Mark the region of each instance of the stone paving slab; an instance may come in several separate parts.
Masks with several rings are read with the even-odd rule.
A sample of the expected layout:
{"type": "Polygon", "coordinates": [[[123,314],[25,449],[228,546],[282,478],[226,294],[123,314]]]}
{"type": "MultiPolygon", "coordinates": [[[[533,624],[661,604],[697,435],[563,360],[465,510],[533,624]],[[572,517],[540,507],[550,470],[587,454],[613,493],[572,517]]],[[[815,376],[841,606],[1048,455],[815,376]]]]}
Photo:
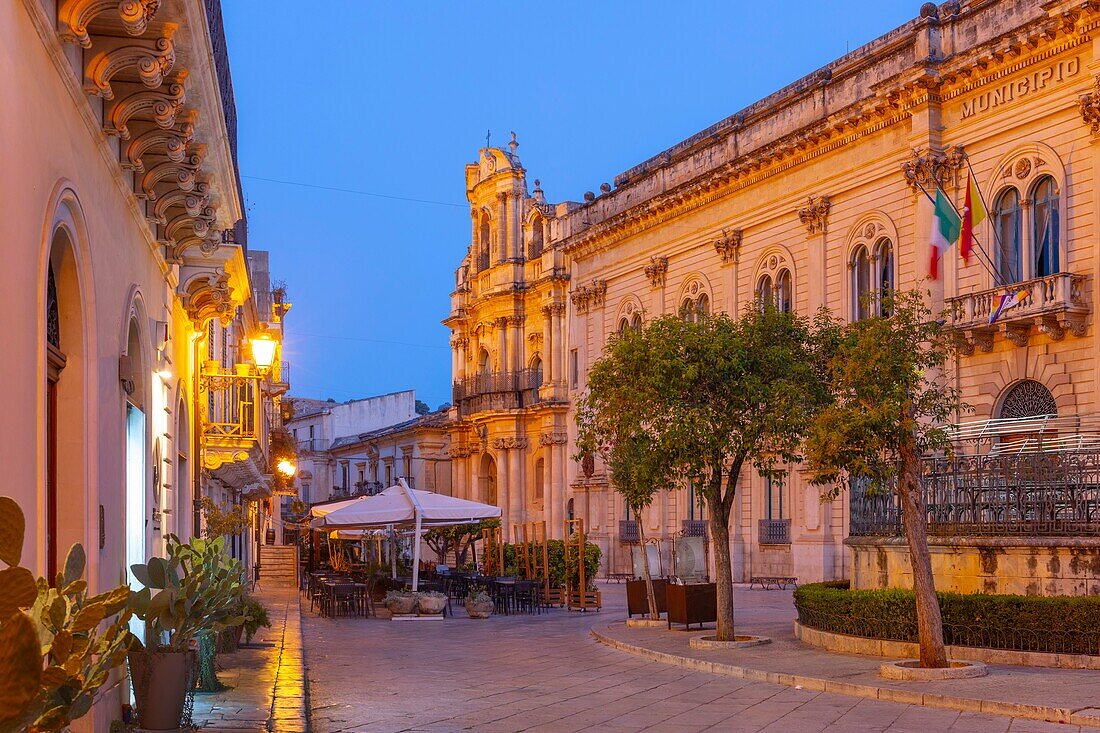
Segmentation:
{"type": "Polygon", "coordinates": [[[312,728],[319,733],[352,733],[414,731],[485,731],[489,732],[658,731],[665,733],[715,731],[801,733],[805,731],[916,732],[1068,733],[1081,727],[875,700],[733,678],[665,665],[617,651],[591,639],[592,623],[605,624],[624,618],[625,593],[622,586],[604,586],[605,610],[594,614],[554,610],[547,614],[498,617],[476,622],[459,615],[433,624],[398,624],[385,619],[321,618],[306,612],[303,622],[312,728]]]}
{"type": "Polygon", "coordinates": [[[1100,727],[1100,688],[1100,674],[1095,671],[990,665],[987,678],[930,682],[891,681],[880,678],[876,671],[885,658],[832,653],[804,644],[793,636],[795,613],[790,591],[762,591],[739,587],[734,590],[738,633],[771,636],[773,644],[734,650],[697,650],[689,648],[689,639],[709,632],[628,627],[619,620],[594,624],[593,631],[599,639],[619,649],[651,659],[696,670],[847,695],[936,707],[1100,727]]]}
{"type": "Polygon", "coordinates": [[[307,733],[308,729],[299,596],[294,590],[261,590],[256,593],[257,599],[267,607],[271,628],[258,630],[252,644],[232,654],[218,654],[219,678],[228,688],[220,693],[196,693],[193,720],[202,733],[245,733],[307,733]]]}

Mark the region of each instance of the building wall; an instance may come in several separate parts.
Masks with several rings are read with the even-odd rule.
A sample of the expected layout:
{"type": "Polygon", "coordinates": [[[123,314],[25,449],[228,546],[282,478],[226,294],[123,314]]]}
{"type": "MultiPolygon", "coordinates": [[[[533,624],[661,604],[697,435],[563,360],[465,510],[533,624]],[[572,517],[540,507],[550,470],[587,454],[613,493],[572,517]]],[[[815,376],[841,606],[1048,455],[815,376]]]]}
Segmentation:
{"type": "MultiPolygon", "coordinates": [[[[454,334],[456,383],[468,378],[484,348],[493,371],[517,364],[502,359],[517,314],[520,343],[538,343],[544,321],[531,300],[565,305],[562,350],[547,350],[561,370],[548,378],[554,407],[490,405],[459,412],[454,438],[456,494],[482,492],[489,458],[498,466],[499,501],[511,523],[555,516],[530,500],[530,465],[540,453],[549,457],[546,489],[563,517],[571,500],[614,569],[625,569],[629,554],[615,543],[624,510],[598,463],[587,478],[573,459],[576,433],[571,406],[584,389],[584,376],[621,323],[678,312],[684,301],[705,294],[711,308],[736,313],[755,299],[762,276],[790,271],[795,311],[810,316],[822,305],[844,318],[854,318],[853,254],[861,243],[872,246],[884,236],[893,244],[895,287],[924,289],[934,310],[944,310],[963,347],[950,373],[973,411],[961,419],[996,417],[1007,392],[1023,380],[1035,380],[1049,390],[1061,415],[1095,411],[1096,368],[1091,312],[1096,299],[1096,117],[1080,99],[1097,89],[1096,15],[1057,4],[965,2],[936,8],[615,178],[615,186],[585,196],[586,202],[545,205],[538,190],[530,194],[515,149],[482,149],[478,162],[466,168],[473,226],[470,250],[458,271],[448,324],[454,334]],[[1026,195],[1043,175],[1053,176],[1060,201],[1060,277],[1030,284],[1032,303],[1008,312],[993,329],[969,311],[1005,291],[976,254],[964,265],[956,248],[942,257],[940,279],[929,281],[932,206],[918,184],[933,192],[937,183],[961,209],[971,170],[991,209],[998,193],[1011,184],[1026,195]],[[549,234],[543,254],[533,262],[513,240],[531,235],[508,224],[512,201],[522,201],[522,213],[545,212],[549,234]],[[511,252],[517,261],[477,268],[483,210],[490,215],[490,250],[511,252]],[[569,298],[532,273],[562,266],[569,298]],[[566,439],[560,451],[545,451],[560,430],[566,439]],[[520,471],[499,472],[515,452],[520,471]]],[[[790,543],[762,544],[759,520],[766,519],[765,482],[748,467],[741,478],[732,537],[736,579],[768,574],[797,575],[802,582],[848,575],[846,496],[829,503],[793,469],[785,487],[780,516],[790,520],[790,543]]],[[[686,491],[678,489],[661,496],[644,518],[649,535],[669,539],[691,513],[686,491]]],[[[995,240],[991,217],[975,233],[987,250],[995,240]]],[[[1026,227],[1035,205],[1021,214],[1026,227]]]]}

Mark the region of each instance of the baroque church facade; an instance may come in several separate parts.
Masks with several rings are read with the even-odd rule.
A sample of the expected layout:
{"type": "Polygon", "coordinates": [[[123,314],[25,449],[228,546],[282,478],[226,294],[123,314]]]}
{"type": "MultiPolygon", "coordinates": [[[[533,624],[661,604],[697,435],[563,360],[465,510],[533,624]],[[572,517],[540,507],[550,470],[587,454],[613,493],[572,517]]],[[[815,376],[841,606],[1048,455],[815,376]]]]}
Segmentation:
{"type": "MultiPolygon", "coordinates": [[[[1100,12],[1091,3],[966,1],[923,5],[920,16],[615,177],[577,202],[548,203],[537,179],[530,188],[514,137],[508,148],[486,147],[465,171],[472,226],[469,248],[458,269],[446,325],[452,330],[454,407],[450,446],[453,494],[500,504],[507,527],[545,519],[551,538],[563,536],[563,519],[581,517],[612,571],[627,570],[633,522],[643,521],[648,538],[700,533],[702,515],[689,487],[668,487],[642,517],[630,517],[599,464],[584,466],[575,456],[574,400],[585,390],[585,375],[614,332],[668,313],[738,312],[759,297],[808,316],[824,305],[845,319],[860,319],[881,308],[875,292],[925,287],[934,310],[943,311],[960,347],[949,376],[973,411],[959,420],[994,420],[1033,415],[1086,416],[1096,411],[1097,362],[1091,309],[1095,301],[1100,157],[1100,12]],[[989,217],[974,230],[982,249],[965,264],[955,248],[943,255],[938,279],[929,280],[933,197],[938,186],[961,210],[971,175],[985,200],[989,217]],[[989,325],[1001,294],[1025,289],[1030,297],[989,325]]],[[[806,581],[849,576],[849,515],[846,497],[825,503],[794,466],[784,482],[771,482],[746,467],[732,521],[735,580],[757,575],[790,575],[806,581]]]]}

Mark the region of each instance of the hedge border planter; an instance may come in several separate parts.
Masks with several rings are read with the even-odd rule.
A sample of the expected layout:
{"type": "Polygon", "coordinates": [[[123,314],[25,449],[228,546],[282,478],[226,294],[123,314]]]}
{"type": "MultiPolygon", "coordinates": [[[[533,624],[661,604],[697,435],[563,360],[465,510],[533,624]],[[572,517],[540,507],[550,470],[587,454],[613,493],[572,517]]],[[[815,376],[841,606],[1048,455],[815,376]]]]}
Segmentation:
{"type": "Polygon", "coordinates": [[[735,649],[754,647],[772,643],[772,639],[768,637],[748,635],[736,635],[734,640],[722,641],[717,640],[715,635],[708,635],[704,636],[697,636],[689,638],[689,647],[698,650],[735,649]]]}
{"type": "Polygon", "coordinates": [[[919,659],[907,659],[882,664],[879,668],[879,675],[885,679],[894,680],[919,681],[938,681],[943,680],[966,679],[985,676],[989,673],[986,665],[980,662],[963,660],[948,660],[949,666],[945,668],[921,668],[919,659]]]}

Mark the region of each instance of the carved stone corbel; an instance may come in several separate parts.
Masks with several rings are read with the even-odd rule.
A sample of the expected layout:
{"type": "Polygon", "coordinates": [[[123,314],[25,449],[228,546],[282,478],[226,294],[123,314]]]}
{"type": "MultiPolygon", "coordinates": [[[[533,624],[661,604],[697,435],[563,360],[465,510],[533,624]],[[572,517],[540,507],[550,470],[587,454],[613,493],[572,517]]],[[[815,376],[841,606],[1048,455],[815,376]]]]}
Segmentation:
{"type": "Polygon", "coordinates": [[[652,288],[657,288],[664,287],[666,281],[668,268],[668,256],[657,256],[650,258],[650,263],[644,267],[644,273],[651,283],[652,288]]]}
{"type": "Polygon", "coordinates": [[[145,170],[143,156],[149,152],[165,155],[170,161],[181,162],[185,159],[188,146],[194,138],[194,126],[188,122],[175,129],[167,130],[155,127],[135,137],[125,148],[121,167],[141,173],[145,170]]]}
{"type": "Polygon", "coordinates": [[[139,36],[146,30],[148,23],[156,13],[161,0],[62,0],[58,10],[58,20],[63,29],[58,35],[62,42],[74,43],[85,48],[91,47],[91,41],[87,28],[96,17],[115,8],[126,32],[133,36],[139,36]]]}
{"type": "Polygon", "coordinates": [[[1026,322],[1016,322],[1014,323],[1008,323],[1004,324],[1004,332],[1007,339],[1017,346],[1022,347],[1027,345],[1031,329],[1031,324],[1026,322]]]}
{"type": "Polygon", "coordinates": [[[143,174],[138,185],[138,190],[134,193],[140,198],[145,198],[151,200],[156,200],[157,196],[155,189],[158,184],[169,179],[173,187],[185,191],[193,190],[197,181],[195,177],[197,169],[201,163],[201,158],[196,155],[191,155],[189,160],[182,162],[167,161],[155,166],[143,174]]]}
{"type": "Polygon", "coordinates": [[[971,353],[975,346],[983,352],[988,353],[992,351],[994,340],[994,332],[989,330],[977,329],[966,331],[966,337],[971,345],[971,353]]]}
{"type": "Polygon", "coordinates": [[[114,91],[111,85],[112,79],[122,71],[132,67],[142,84],[150,88],[158,88],[175,63],[174,47],[171,40],[165,36],[151,41],[140,40],[125,42],[110,49],[99,52],[92,57],[85,70],[85,92],[109,100],[114,99],[114,91]]]}
{"type": "Polygon", "coordinates": [[[184,84],[174,83],[162,89],[136,92],[115,102],[105,119],[104,130],[106,134],[119,137],[124,140],[129,140],[131,135],[127,124],[136,117],[148,115],[157,126],[167,129],[175,125],[177,116],[183,108],[184,92],[184,84]]]}
{"type": "Polygon", "coordinates": [[[742,242],[743,234],[741,229],[723,229],[723,236],[713,243],[716,251],[721,257],[723,265],[737,263],[742,242]]]}
{"type": "Polygon", "coordinates": [[[230,288],[228,275],[223,269],[219,268],[209,274],[195,277],[182,286],[181,298],[182,304],[193,324],[200,330],[209,318],[217,318],[227,325],[231,321],[235,310],[232,299],[232,288],[230,288]]]}
{"type": "Polygon", "coordinates": [[[1065,334],[1065,330],[1057,317],[1051,316],[1043,316],[1038,319],[1036,324],[1039,332],[1044,334],[1054,341],[1060,341],[1064,339],[1065,334]]]}
{"type": "Polygon", "coordinates": [[[954,335],[954,341],[957,352],[966,356],[971,356],[974,352],[974,345],[973,341],[961,332],[956,332],[954,335]]]}
{"type": "Polygon", "coordinates": [[[153,221],[160,224],[167,224],[167,211],[174,206],[182,206],[191,216],[199,216],[204,210],[209,198],[209,184],[203,181],[198,181],[190,192],[176,189],[166,194],[159,196],[153,207],[153,221]]]}

